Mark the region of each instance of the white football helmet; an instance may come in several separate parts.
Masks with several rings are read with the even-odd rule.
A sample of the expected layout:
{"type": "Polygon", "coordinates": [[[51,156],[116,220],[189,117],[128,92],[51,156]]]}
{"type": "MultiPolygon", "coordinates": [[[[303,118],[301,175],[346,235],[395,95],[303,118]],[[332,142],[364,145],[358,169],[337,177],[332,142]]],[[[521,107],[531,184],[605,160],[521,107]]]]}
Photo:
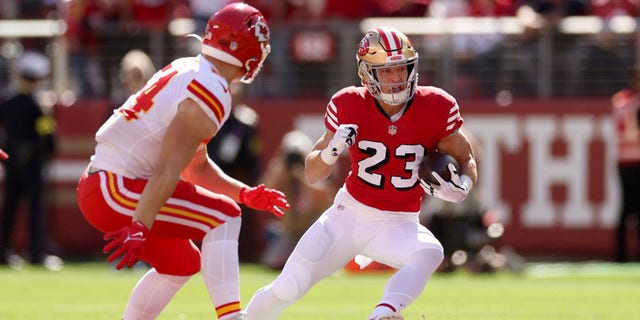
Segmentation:
{"type": "Polygon", "coordinates": [[[358,74],[361,79],[363,85],[366,86],[372,96],[385,102],[392,105],[397,105],[404,104],[413,97],[418,79],[417,67],[418,63],[418,55],[408,37],[404,34],[391,27],[381,27],[368,31],[360,42],[358,48],[358,52],[356,56],[358,68],[358,74]],[[405,82],[400,83],[406,87],[401,92],[386,93],[382,91],[382,85],[392,85],[389,83],[381,83],[377,75],[377,70],[390,67],[402,66],[406,65],[408,69],[408,77],[405,82]]]}

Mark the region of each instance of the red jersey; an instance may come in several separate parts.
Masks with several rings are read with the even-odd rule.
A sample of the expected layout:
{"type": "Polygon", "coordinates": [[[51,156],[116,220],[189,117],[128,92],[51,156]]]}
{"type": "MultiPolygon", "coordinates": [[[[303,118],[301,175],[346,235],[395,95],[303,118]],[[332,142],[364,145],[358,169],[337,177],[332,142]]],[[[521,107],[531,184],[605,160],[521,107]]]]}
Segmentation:
{"type": "Polygon", "coordinates": [[[613,95],[612,99],[613,113],[613,117],[616,124],[617,132],[618,158],[618,163],[622,165],[636,165],[640,164],[640,123],[638,114],[640,111],[640,96],[632,90],[628,89],[624,89],[613,95]]]}
{"type": "Polygon", "coordinates": [[[366,205],[383,210],[409,212],[419,212],[424,190],[419,186],[418,173],[419,164],[426,153],[434,150],[441,139],[457,131],[463,123],[456,100],[444,90],[435,87],[417,86],[415,94],[400,117],[395,122],[379,107],[375,100],[364,87],[352,87],[343,88],[333,96],[328,104],[325,116],[325,125],[329,131],[335,132],[340,124],[354,124],[359,126],[355,142],[349,149],[351,167],[345,182],[346,189],[356,199],[366,205]]]}

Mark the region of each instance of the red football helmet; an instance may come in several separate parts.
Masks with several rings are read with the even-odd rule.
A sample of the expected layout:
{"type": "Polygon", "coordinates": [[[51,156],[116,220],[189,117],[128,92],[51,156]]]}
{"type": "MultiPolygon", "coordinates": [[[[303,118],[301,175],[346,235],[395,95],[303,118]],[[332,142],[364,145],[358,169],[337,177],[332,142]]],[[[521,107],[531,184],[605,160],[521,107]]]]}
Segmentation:
{"type": "Polygon", "coordinates": [[[233,3],[226,6],[211,16],[208,22],[203,40],[202,53],[230,64],[245,68],[245,73],[240,82],[251,83],[259,72],[263,63],[270,51],[270,34],[267,22],[258,9],[243,3],[233,3]]]}

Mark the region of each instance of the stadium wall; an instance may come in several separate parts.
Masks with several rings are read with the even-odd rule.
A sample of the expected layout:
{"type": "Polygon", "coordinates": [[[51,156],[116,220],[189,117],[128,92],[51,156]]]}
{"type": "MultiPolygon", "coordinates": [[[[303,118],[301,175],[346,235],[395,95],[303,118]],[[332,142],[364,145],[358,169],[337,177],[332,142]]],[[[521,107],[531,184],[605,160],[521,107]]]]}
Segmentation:
{"type": "MultiPolygon", "coordinates": [[[[499,105],[493,100],[459,100],[466,127],[480,140],[483,151],[479,164],[481,196],[485,203],[498,211],[506,229],[499,245],[509,246],[521,254],[563,259],[568,258],[609,258],[613,245],[613,227],[617,218],[619,189],[615,169],[615,133],[610,115],[609,99],[585,97],[550,99],[518,99],[499,105]]],[[[107,100],[81,100],[69,107],[58,106],[55,110],[59,128],[60,151],[50,169],[50,183],[47,199],[51,240],[52,246],[67,255],[87,255],[98,254],[103,244],[100,234],[88,225],[82,216],[75,202],[75,183],[88,161],[94,146],[93,135],[112,109],[107,100]]],[[[266,164],[286,132],[294,128],[304,130],[315,139],[323,132],[323,116],[327,100],[323,98],[300,98],[296,99],[267,99],[247,101],[259,114],[258,130],[262,141],[262,165],[266,164]]],[[[21,216],[18,244],[23,246],[26,240],[24,215],[21,216]]]]}

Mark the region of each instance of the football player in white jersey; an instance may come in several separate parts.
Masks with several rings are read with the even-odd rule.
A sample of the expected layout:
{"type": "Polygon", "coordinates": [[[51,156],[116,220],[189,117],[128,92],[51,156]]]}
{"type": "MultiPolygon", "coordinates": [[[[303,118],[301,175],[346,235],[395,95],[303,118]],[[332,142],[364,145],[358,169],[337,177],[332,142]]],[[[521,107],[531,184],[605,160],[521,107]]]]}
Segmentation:
{"type": "Polygon", "coordinates": [[[124,320],[155,319],[190,277],[200,271],[215,307],[216,316],[223,320],[247,318],[240,304],[239,281],[238,240],[241,223],[240,203],[281,216],[289,205],[283,192],[263,186],[250,187],[224,173],[207,155],[206,145],[231,114],[230,84],[237,81],[250,83],[258,73],[270,50],[268,25],[263,16],[256,8],[236,2],[225,7],[210,17],[202,43],[202,52],[198,56],[177,59],[156,73],[141,90],[130,97],[102,126],[96,134],[97,146],[86,171],[80,179],[77,190],[79,207],[89,222],[105,234],[106,245],[102,252],[109,253],[108,262],[117,261],[116,268],[131,267],[140,259],[152,267],[140,280],[133,290],[123,315],[124,320]],[[192,241],[201,241],[201,251],[192,241]]]}
{"type": "Polygon", "coordinates": [[[417,85],[418,55],[407,36],[392,28],[382,27],[369,31],[360,42],[356,58],[362,86],[345,88],[337,92],[328,103],[325,115],[326,131],[315,144],[305,161],[305,177],[311,183],[327,179],[342,151],[348,150],[351,166],[343,186],[338,192],[333,203],[302,237],[277,278],[271,283],[256,292],[246,307],[250,320],[275,320],[285,308],[296,302],[319,281],[340,269],[353,258],[364,267],[373,260],[397,269],[386,285],[382,296],[368,316],[370,320],[394,320],[403,319],[401,312],[421,294],[429,278],[443,260],[443,247],[428,229],[419,223],[420,204],[425,193],[456,203],[463,201],[477,179],[477,170],[471,145],[460,129],[463,122],[456,99],[437,87],[417,85]],[[425,155],[436,150],[450,154],[458,161],[460,169],[450,168],[452,177],[450,182],[441,181],[440,185],[430,184],[418,176],[419,164],[425,155]]]}

